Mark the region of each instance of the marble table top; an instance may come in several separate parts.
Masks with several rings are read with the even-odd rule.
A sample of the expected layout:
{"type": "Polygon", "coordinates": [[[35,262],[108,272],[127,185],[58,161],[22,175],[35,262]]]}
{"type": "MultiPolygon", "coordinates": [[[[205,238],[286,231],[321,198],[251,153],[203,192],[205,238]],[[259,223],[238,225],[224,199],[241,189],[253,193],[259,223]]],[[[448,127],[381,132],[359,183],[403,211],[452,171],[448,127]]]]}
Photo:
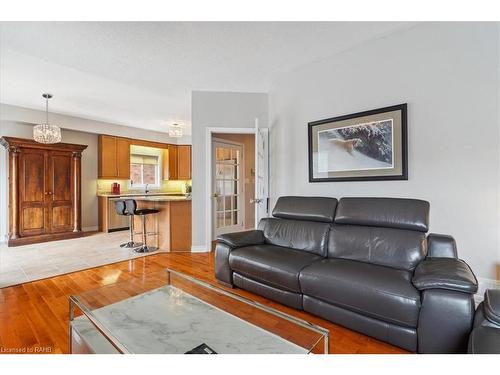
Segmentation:
{"type": "MultiPolygon", "coordinates": [[[[132,353],[158,353],[181,354],[204,343],[219,354],[276,354],[280,353],[299,354],[307,353],[307,350],[278,336],[215,307],[173,286],[168,285],[128,299],[94,310],[92,315],[117,338],[116,339],[132,353]]],[[[98,353],[114,353],[114,349],[83,315],[72,321],[72,326],[93,350],[98,353]]]]}

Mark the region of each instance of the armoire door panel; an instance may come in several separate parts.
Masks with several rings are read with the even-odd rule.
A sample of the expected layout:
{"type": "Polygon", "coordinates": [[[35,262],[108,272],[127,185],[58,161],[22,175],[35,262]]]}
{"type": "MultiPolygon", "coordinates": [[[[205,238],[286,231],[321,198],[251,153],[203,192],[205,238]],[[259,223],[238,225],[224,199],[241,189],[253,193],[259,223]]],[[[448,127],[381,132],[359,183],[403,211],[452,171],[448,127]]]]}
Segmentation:
{"type": "Polygon", "coordinates": [[[46,186],[47,160],[47,153],[45,150],[29,149],[25,149],[20,153],[19,164],[19,233],[23,236],[33,236],[47,233],[49,224],[47,215],[46,204],[48,196],[46,186]]]}
{"type": "Polygon", "coordinates": [[[43,233],[45,232],[45,207],[43,206],[36,207],[35,205],[31,207],[26,207],[22,208],[22,214],[21,216],[23,225],[22,226],[22,234],[27,235],[33,235],[43,233]]]}
{"type": "Polygon", "coordinates": [[[43,202],[45,198],[45,182],[46,160],[46,152],[42,150],[30,150],[21,154],[20,161],[20,177],[21,175],[20,184],[20,198],[22,202],[43,202]]]}
{"type": "Polygon", "coordinates": [[[52,201],[71,201],[72,197],[72,189],[71,191],[72,184],[71,180],[72,172],[72,159],[70,154],[67,153],[63,155],[59,154],[51,154],[50,159],[51,175],[52,179],[51,183],[52,201]]]}
{"type": "Polygon", "coordinates": [[[71,153],[49,152],[49,187],[51,192],[49,202],[47,206],[49,211],[50,223],[50,233],[66,232],[72,230],[73,226],[73,193],[74,185],[71,177],[73,176],[72,165],[72,158],[71,153]]]}
{"type": "Polygon", "coordinates": [[[72,207],[66,206],[53,206],[52,209],[52,216],[51,214],[52,219],[51,226],[52,232],[66,231],[72,227],[72,207]]]}

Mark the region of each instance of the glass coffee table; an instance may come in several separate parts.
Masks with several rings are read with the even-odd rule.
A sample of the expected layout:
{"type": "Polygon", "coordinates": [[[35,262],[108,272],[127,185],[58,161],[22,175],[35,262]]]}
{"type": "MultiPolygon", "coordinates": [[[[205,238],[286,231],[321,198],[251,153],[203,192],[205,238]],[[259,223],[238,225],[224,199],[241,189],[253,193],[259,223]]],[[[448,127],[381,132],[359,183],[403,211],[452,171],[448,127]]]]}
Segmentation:
{"type": "Polygon", "coordinates": [[[167,270],[145,275],[144,277],[103,287],[70,297],[70,317],[69,328],[71,353],[111,353],[170,354],[196,353],[209,354],[275,354],[328,353],[328,330],[261,304],[174,270],[167,270]]]}

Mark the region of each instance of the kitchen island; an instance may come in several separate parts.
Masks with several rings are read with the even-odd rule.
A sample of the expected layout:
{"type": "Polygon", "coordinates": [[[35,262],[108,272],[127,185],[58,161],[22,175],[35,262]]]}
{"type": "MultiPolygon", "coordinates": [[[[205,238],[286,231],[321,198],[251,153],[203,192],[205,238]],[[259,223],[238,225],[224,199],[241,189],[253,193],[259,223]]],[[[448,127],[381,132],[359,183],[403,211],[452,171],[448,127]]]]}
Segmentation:
{"type": "MultiPolygon", "coordinates": [[[[147,233],[157,233],[157,235],[148,235],[148,245],[156,246],[163,251],[191,251],[191,198],[183,196],[143,196],[134,198],[137,203],[138,209],[150,208],[159,210],[160,212],[156,214],[146,216],[147,224],[146,222],[147,233]]],[[[136,216],[134,224],[137,233],[142,230],[141,216],[136,216]]],[[[134,234],[134,242],[142,242],[142,234],[134,234]]]]}
{"type": "MultiPolygon", "coordinates": [[[[109,217],[113,216],[114,202],[118,199],[134,199],[137,203],[137,209],[143,209],[147,208],[160,210],[159,213],[146,216],[146,223],[147,241],[148,245],[158,247],[160,251],[191,251],[191,198],[184,195],[160,194],[151,193],[147,195],[122,194],[124,195],[101,194],[98,198],[103,201],[101,205],[102,209],[106,211],[109,217]]],[[[134,216],[134,223],[135,231],[134,238],[134,242],[142,242],[142,220],[140,216],[134,216]]],[[[128,217],[118,217],[123,220],[122,229],[128,229],[128,217]]],[[[108,232],[116,229],[103,228],[100,230],[108,232]]],[[[100,223],[109,222],[110,220],[103,218],[100,223]]]]}

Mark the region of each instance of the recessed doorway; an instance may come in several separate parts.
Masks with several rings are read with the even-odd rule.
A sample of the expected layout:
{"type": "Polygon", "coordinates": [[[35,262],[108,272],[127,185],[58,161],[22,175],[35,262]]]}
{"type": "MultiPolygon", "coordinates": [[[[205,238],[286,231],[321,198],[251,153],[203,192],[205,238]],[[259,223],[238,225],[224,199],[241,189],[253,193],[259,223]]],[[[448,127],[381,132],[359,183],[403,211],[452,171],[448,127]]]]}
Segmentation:
{"type": "Polygon", "coordinates": [[[212,207],[213,239],[222,234],[236,232],[255,228],[255,134],[240,134],[212,133],[212,207]]]}

